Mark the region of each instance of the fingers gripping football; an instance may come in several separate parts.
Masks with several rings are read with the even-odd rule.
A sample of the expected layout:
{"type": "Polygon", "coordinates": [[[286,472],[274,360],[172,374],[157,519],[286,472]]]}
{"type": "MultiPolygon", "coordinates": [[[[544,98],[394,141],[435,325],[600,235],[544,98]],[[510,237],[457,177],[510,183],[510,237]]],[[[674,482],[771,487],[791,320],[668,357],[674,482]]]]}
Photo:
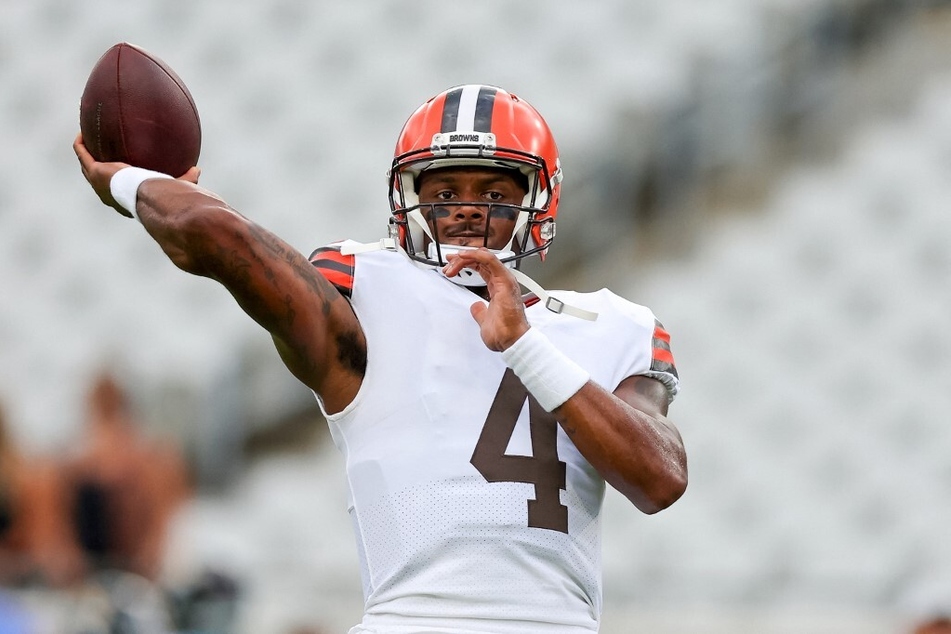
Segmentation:
{"type": "Polygon", "coordinates": [[[111,179],[113,175],[128,164],[122,163],[102,163],[95,160],[84,144],[82,134],[78,134],[73,144],[74,151],[80,163],[83,175],[92,187],[96,194],[104,204],[111,207],[124,216],[131,217],[131,214],[120,206],[113,197],[110,188],[111,179]]]}
{"type": "MultiPolygon", "coordinates": [[[[116,172],[129,165],[125,163],[117,162],[105,163],[96,161],[84,144],[82,134],[78,134],[73,143],[73,149],[80,163],[82,173],[102,202],[106,205],[111,207],[126,217],[131,217],[130,213],[121,206],[113,197],[110,186],[111,181],[116,172]]],[[[177,179],[197,184],[201,173],[200,168],[194,166],[177,179]]]]}

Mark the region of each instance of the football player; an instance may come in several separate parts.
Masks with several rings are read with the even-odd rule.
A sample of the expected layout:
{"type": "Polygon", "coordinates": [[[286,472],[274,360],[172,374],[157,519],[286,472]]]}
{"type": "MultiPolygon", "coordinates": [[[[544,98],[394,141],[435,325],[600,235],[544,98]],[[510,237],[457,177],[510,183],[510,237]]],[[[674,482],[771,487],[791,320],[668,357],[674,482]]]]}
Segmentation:
{"type": "Polygon", "coordinates": [[[529,103],[498,87],[464,84],[435,95],[412,114],[401,131],[389,175],[390,236],[370,245],[347,241],[319,248],[309,259],[199,186],[197,167],[178,179],[117,163],[96,163],[78,137],[74,146],[87,179],[105,204],[133,214],[179,268],[223,283],[247,314],[269,331],[287,368],[315,393],[346,464],[351,517],[357,541],[365,598],[365,616],[351,634],[472,633],[589,633],[598,631],[601,611],[600,514],[606,481],[646,514],[662,510],[682,496],[688,479],[682,438],[666,413],[680,386],[667,333],[651,311],[605,290],[592,293],[546,292],[518,270],[524,257],[545,257],[554,237],[563,174],[557,148],[547,123],[529,103]],[[520,284],[535,292],[523,297],[520,284]]]}

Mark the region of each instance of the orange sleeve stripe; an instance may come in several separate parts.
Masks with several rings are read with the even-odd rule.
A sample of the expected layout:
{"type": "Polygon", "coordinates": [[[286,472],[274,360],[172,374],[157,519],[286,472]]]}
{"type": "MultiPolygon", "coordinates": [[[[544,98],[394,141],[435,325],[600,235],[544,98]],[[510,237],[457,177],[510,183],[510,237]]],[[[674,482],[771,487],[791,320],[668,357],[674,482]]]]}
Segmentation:
{"type": "Polygon", "coordinates": [[[665,349],[656,347],[653,349],[653,353],[652,358],[656,361],[660,361],[675,365],[674,358],[670,350],[665,349]]]}
{"type": "Polygon", "coordinates": [[[654,339],[659,339],[669,344],[670,342],[670,334],[662,327],[658,325],[655,325],[653,336],[654,339]]]}
{"type": "Polygon", "coordinates": [[[321,274],[325,278],[347,297],[351,296],[354,284],[355,255],[342,255],[339,250],[332,247],[325,247],[315,251],[309,258],[311,263],[321,274]]]}
{"type": "Polygon", "coordinates": [[[352,292],[353,284],[353,276],[342,272],[327,268],[321,267],[317,265],[318,271],[332,284],[339,289],[345,289],[352,292]]]}
{"type": "Polygon", "coordinates": [[[670,336],[661,323],[655,319],[655,327],[653,331],[651,369],[657,372],[665,372],[674,376],[678,376],[675,363],[670,344],[670,336]]]}

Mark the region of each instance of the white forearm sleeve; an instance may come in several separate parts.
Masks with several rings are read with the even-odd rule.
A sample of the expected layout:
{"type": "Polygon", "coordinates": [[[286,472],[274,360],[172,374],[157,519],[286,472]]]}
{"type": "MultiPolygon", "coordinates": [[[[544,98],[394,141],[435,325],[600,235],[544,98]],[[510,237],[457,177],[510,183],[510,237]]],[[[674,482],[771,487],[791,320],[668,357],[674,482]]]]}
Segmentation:
{"type": "Polygon", "coordinates": [[[501,353],[504,361],[515,373],[526,388],[546,411],[551,412],[580,390],[590,377],[586,371],[554,346],[546,336],[535,328],[530,329],[512,345],[501,353]]]}
{"type": "Polygon", "coordinates": [[[139,219],[136,210],[137,191],[143,181],[154,178],[172,178],[171,176],[155,171],[134,167],[126,167],[115,173],[110,181],[110,190],[113,197],[122,207],[131,213],[134,218],[139,219]]]}

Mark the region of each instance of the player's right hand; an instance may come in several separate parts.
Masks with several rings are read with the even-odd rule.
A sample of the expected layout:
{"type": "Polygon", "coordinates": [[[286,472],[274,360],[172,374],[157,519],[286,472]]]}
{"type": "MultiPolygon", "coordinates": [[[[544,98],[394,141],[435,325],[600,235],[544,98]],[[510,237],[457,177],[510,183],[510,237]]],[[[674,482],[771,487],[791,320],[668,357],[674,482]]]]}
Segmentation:
{"type": "Polygon", "coordinates": [[[110,186],[112,176],[121,169],[129,165],[124,163],[102,163],[95,160],[84,145],[81,133],[74,139],[73,148],[80,163],[83,175],[103,203],[111,207],[124,216],[131,217],[131,214],[119,205],[112,196],[110,186]]]}
{"type": "MultiPolygon", "coordinates": [[[[113,175],[121,169],[130,165],[120,162],[97,162],[84,145],[81,133],[74,139],[73,148],[80,163],[83,175],[102,202],[124,216],[131,217],[130,213],[118,204],[112,196],[110,185],[113,175]]],[[[194,166],[177,179],[197,184],[200,176],[200,168],[194,166]]]]}
{"type": "Polygon", "coordinates": [[[464,268],[469,268],[479,273],[485,281],[489,297],[488,304],[478,300],[470,306],[470,312],[480,328],[482,340],[489,349],[495,351],[502,351],[508,348],[528,330],[529,324],[525,315],[524,304],[517,281],[508,268],[504,266],[495,254],[485,248],[480,248],[447,255],[448,264],[442,270],[447,277],[454,277],[464,268]]]}

